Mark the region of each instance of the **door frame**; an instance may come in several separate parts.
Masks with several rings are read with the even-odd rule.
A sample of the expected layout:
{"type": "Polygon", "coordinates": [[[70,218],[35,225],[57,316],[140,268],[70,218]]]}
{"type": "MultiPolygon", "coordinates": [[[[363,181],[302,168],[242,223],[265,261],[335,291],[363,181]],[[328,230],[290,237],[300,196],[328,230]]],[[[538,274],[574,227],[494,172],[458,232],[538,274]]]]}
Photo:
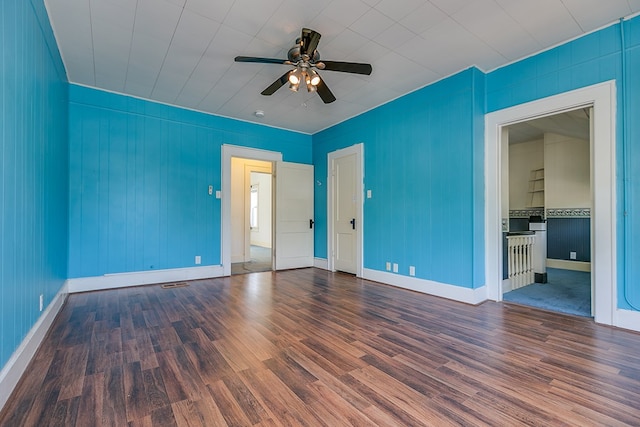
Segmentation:
{"type": "MultiPolygon", "coordinates": [[[[221,208],[222,212],[221,229],[221,259],[223,270],[223,276],[231,276],[231,205],[230,201],[231,189],[231,157],[274,162],[282,161],[282,153],[259,149],[223,144],[221,148],[222,152],[221,166],[222,180],[221,208]]],[[[272,251],[274,250],[275,243],[272,238],[272,251]]]]}
{"type": "Polygon", "coordinates": [[[274,165],[271,163],[270,171],[266,172],[260,169],[266,169],[266,167],[245,164],[244,175],[245,182],[244,191],[245,208],[244,212],[245,232],[244,246],[245,262],[250,261],[252,230],[250,224],[250,205],[251,183],[251,173],[262,173],[270,176],[272,183],[270,194],[271,202],[271,227],[272,235],[270,239],[271,246],[273,246],[274,204],[273,177],[274,165]],[[248,182],[249,186],[246,185],[248,182]]]}
{"type": "Polygon", "coordinates": [[[493,112],[485,115],[485,282],[488,300],[502,301],[502,233],[501,229],[502,129],[513,124],[584,107],[593,107],[592,117],[594,132],[590,145],[593,213],[591,213],[592,279],[595,293],[594,310],[594,320],[598,323],[613,325],[617,302],[616,294],[617,284],[616,268],[617,264],[616,237],[617,228],[616,213],[616,89],[615,80],[612,80],[493,112]]]}
{"type": "Polygon", "coordinates": [[[364,143],[358,143],[351,146],[328,153],[327,172],[327,244],[327,259],[329,271],[335,271],[334,238],[335,219],[333,213],[334,202],[335,198],[333,168],[335,160],[344,157],[355,154],[356,156],[356,188],[360,189],[356,193],[356,224],[361,224],[356,229],[356,277],[363,277],[363,233],[364,225],[363,221],[364,189],[364,143]]]}

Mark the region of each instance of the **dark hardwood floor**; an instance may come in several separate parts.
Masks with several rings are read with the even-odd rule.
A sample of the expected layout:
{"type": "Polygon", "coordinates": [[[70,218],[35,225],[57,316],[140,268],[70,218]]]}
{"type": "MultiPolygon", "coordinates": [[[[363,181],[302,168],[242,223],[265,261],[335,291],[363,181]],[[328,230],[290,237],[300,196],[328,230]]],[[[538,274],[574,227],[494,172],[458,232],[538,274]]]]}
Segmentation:
{"type": "Polygon", "coordinates": [[[590,319],[562,315],[509,304],[489,302],[471,306],[315,269],[305,269],[274,273],[270,272],[191,282],[189,287],[171,289],[149,286],[71,295],[14,394],[0,414],[1,426],[197,426],[358,425],[362,426],[529,425],[640,425],[640,334],[594,324],[590,319]]]}

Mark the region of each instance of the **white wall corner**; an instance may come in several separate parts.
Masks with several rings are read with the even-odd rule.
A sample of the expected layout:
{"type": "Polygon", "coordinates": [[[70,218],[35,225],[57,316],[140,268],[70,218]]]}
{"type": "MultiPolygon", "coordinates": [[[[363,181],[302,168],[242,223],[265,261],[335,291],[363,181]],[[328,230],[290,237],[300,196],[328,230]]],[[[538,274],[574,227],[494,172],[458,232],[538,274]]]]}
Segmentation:
{"type": "Polygon", "coordinates": [[[219,277],[224,276],[223,266],[219,265],[208,266],[158,270],[126,273],[108,274],[102,276],[68,279],[68,293],[74,293],[101,290],[120,288],[133,286],[146,285],[179,281],[195,280],[219,277]]]}
{"type": "Polygon", "coordinates": [[[460,302],[471,304],[478,304],[487,300],[487,290],[485,286],[475,289],[467,288],[433,281],[375,270],[364,268],[363,278],[374,281],[431,295],[445,298],[460,302]]]}
{"type": "Polygon", "coordinates": [[[614,326],[635,331],[640,332],[640,311],[635,311],[623,309],[616,309],[614,316],[614,326]]]}
{"type": "Polygon", "coordinates": [[[20,345],[15,351],[0,372],[0,412],[26,370],[32,359],[65,302],[68,295],[68,282],[65,282],[25,337],[20,345]]]}
{"type": "Polygon", "coordinates": [[[314,258],[314,267],[317,268],[325,270],[328,270],[328,260],[325,258],[314,258]]]}

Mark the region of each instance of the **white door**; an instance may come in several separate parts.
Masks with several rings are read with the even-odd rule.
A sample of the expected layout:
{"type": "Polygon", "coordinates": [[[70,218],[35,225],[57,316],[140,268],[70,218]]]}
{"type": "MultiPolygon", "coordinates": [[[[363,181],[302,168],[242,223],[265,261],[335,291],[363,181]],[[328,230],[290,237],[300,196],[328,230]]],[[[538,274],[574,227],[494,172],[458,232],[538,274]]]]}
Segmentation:
{"type": "Polygon", "coordinates": [[[340,271],[356,274],[357,268],[357,259],[356,255],[357,243],[356,229],[360,226],[357,221],[357,188],[356,165],[357,157],[355,153],[335,159],[333,163],[333,189],[334,199],[333,208],[334,230],[334,269],[340,271]]]}
{"type": "Polygon", "coordinates": [[[276,162],[276,184],[275,188],[276,196],[275,252],[276,270],[307,267],[313,266],[314,262],[313,251],[314,236],[313,238],[313,197],[314,187],[313,166],[309,165],[283,162],[276,162]]]}

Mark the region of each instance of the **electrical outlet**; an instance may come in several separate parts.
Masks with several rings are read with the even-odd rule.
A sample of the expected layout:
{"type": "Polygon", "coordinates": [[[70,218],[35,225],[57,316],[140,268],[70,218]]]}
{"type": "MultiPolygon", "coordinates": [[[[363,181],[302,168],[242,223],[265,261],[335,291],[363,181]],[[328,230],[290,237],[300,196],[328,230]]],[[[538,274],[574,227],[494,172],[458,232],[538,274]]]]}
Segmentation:
{"type": "Polygon", "coordinates": [[[201,263],[201,256],[197,255],[196,257],[195,255],[195,263],[196,265],[200,265],[201,263]]]}
{"type": "Polygon", "coordinates": [[[409,269],[409,275],[411,276],[415,276],[415,266],[410,266],[409,269]]]}
{"type": "Polygon", "coordinates": [[[576,260],[577,258],[577,253],[573,251],[571,251],[570,254],[570,259],[572,260],[576,260]]]}
{"type": "Polygon", "coordinates": [[[214,186],[210,185],[208,187],[208,193],[209,195],[213,195],[213,187],[214,186]]]}
{"type": "Polygon", "coordinates": [[[398,273],[399,269],[398,271],[398,265],[397,263],[393,263],[393,271],[394,273],[398,273]]]}
{"type": "Polygon", "coordinates": [[[43,294],[40,294],[39,299],[39,311],[42,312],[44,307],[44,298],[43,294]]]}
{"type": "Polygon", "coordinates": [[[391,271],[391,264],[390,262],[386,262],[386,271],[391,271]]]}
{"type": "Polygon", "coordinates": [[[370,199],[372,198],[372,190],[368,189],[370,190],[367,190],[366,195],[367,198],[370,199]]]}

